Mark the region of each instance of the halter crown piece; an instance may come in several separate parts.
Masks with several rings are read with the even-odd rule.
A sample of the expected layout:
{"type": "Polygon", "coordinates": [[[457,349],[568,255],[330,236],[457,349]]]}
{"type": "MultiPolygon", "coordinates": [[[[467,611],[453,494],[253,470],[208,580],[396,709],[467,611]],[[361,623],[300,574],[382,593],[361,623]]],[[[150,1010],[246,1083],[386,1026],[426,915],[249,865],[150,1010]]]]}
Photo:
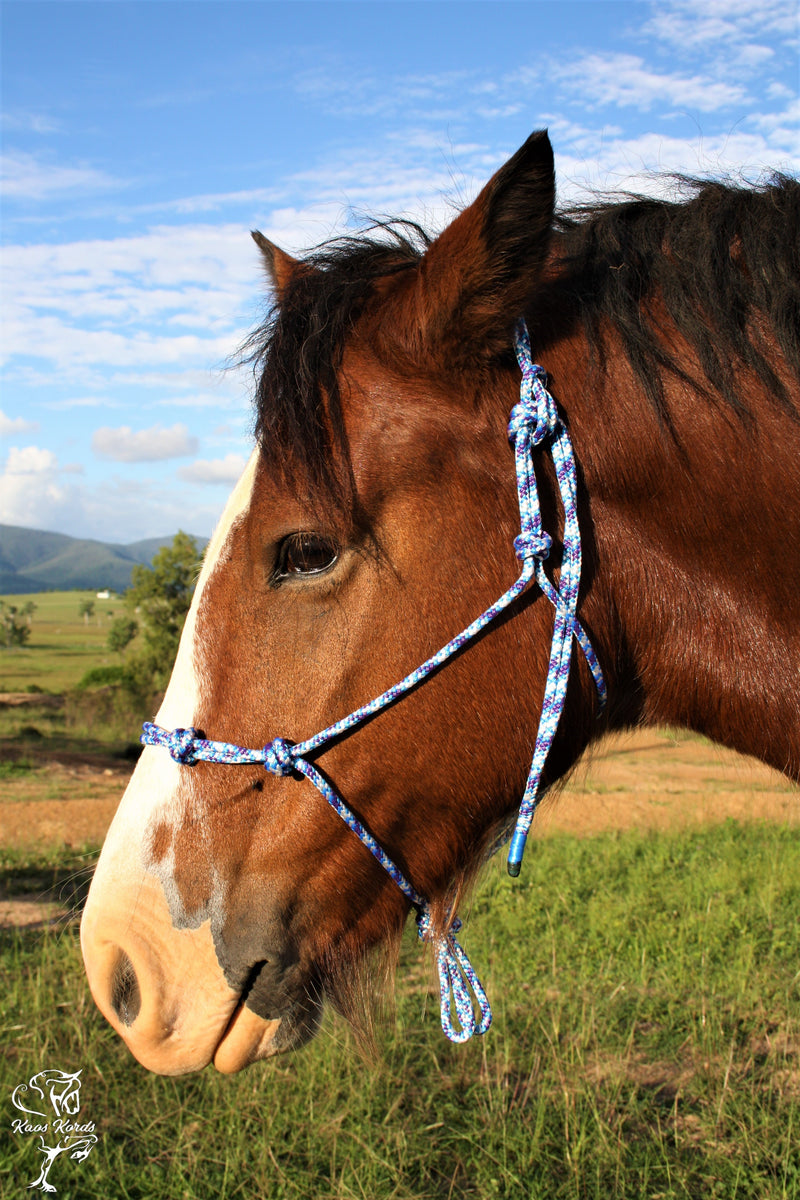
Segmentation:
{"type": "Polygon", "coordinates": [[[167,730],[148,722],[143,725],[142,743],[167,748],[175,761],[188,767],[199,761],[227,764],[261,764],[275,776],[301,775],[310,781],[405,894],[416,912],[420,939],[434,942],[440,986],[440,1009],[443,1031],[451,1041],[460,1043],[488,1030],[493,1016],[484,989],[456,936],[462,924],[457,917],[443,936],[433,928],[428,901],[419,894],[308,758],[326,743],[345,734],[398,699],[429,676],[514,602],[533,578],[556,611],[542,710],[530,769],[508,855],[508,874],[518,876],[528,834],[541,794],[541,774],[563,710],[569,674],[573,637],[583,652],[597,687],[600,711],[605,703],[606,687],[595,653],[576,616],[581,566],[581,544],[576,505],[577,483],[574,455],[569,434],[546,387],[544,370],[532,362],[529,335],[524,321],[517,322],[514,346],[522,373],[519,402],[512,409],[508,431],[515,455],[521,530],[513,545],[523,567],[517,581],[491,606],[433,656],[383,694],[307,740],[296,744],[278,736],[260,750],[200,738],[194,729],[167,730]],[[563,552],[558,586],[545,574],[544,563],[553,541],[543,529],[532,452],[536,446],[549,444],[564,510],[563,552]]]}

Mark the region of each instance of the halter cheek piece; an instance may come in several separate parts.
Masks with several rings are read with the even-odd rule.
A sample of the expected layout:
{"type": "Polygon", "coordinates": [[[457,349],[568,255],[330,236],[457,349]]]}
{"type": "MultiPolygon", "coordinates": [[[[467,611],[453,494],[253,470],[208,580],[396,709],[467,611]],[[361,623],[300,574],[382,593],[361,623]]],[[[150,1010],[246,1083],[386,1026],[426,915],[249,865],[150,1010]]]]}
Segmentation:
{"type": "Polygon", "coordinates": [[[601,711],[606,699],[605,681],[591,644],[576,617],[581,568],[581,544],[576,505],[577,487],[575,462],[570,436],[546,387],[544,370],[532,362],[529,335],[524,321],[518,321],[514,344],[522,375],[519,402],[512,409],[508,431],[514,447],[521,529],[513,544],[522,565],[521,575],[503,596],[433,656],[385,693],[304,742],[294,744],[279,736],[260,750],[199,738],[193,729],[167,731],[149,722],[143,726],[142,743],[166,747],[176,761],[189,767],[199,760],[227,764],[260,764],[277,776],[305,775],[405,894],[416,911],[420,939],[434,942],[439,976],[441,1022],[445,1033],[453,1042],[465,1042],[475,1033],[486,1033],[493,1019],[488,999],[456,935],[462,925],[457,916],[444,936],[433,929],[428,901],[418,893],[308,758],[326,743],[345,734],[419,684],[512,604],[534,578],[556,612],[542,711],[530,770],[508,854],[508,874],[519,875],[528,832],[542,792],[540,777],[562,713],[568,681],[573,637],[583,652],[596,685],[601,711]],[[543,530],[532,452],[533,447],[549,443],[564,510],[563,553],[558,587],[545,574],[544,563],[551,546],[551,537],[543,530]]]}

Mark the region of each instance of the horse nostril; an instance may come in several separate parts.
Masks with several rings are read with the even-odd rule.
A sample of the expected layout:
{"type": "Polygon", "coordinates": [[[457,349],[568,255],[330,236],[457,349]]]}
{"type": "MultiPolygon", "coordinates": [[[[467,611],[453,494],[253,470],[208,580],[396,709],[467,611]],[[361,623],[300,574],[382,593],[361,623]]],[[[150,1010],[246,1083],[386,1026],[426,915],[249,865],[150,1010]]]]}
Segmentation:
{"type": "Polygon", "coordinates": [[[135,971],[132,962],[124,952],[121,952],[115,969],[113,978],[111,1003],[114,1010],[122,1023],[127,1026],[131,1026],[138,1015],[141,1004],[141,994],[135,971]]]}

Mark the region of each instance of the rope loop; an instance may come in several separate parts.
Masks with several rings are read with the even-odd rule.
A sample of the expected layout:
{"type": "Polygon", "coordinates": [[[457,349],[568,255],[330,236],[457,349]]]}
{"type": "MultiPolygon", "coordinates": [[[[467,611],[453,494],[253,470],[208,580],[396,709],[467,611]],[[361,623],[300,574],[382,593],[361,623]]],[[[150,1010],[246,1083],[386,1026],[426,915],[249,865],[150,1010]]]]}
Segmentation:
{"type": "Polygon", "coordinates": [[[486,993],[466,953],[457,940],[456,935],[463,925],[460,919],[455,917],[445,937],[438,937],[432,925],[430,910],[426,905],[417,915],[418,935],[423,942],[433,942],[436,948],[437,968],[439,979],[441,1026],[449,1040],[458,1044],[464,1043],[476,1034],[485,1034],[492,1024],[492,1012],[486,993]]]}
{"type": "Polygon", "coordinates": [[[297,769],[295,759],[291,752],[292,743],[281,737],[276,737],[272,742],[264,746],[264,766],[267,771],[279,777],[292,775],[297,769]]]}

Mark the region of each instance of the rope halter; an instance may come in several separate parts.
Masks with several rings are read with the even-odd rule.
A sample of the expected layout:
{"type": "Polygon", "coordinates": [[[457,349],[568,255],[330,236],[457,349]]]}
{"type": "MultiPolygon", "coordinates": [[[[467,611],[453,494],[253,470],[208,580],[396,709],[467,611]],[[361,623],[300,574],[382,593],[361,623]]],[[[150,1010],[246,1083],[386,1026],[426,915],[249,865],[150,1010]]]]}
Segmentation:
{"type": "Polygon", "coordinates": [[[563,711],[574,638],[585,657],[597,688],[600,711],[606,702],[606,686],[595,653],[576,616],[581,567],[581,542],[577,514],[577,476],[571,440],[547,386],[545,370],[532,363],[529,335],[524,321],[517,322],[515,347],[522,374],[519,402],[512,409],[507,433],[514,447],[521,530],[513,545],[522,568],[518,580],[492,605],[432,657],[378,697],[300,744],[277,736],[260,750],[204,739],[193,729],[166,730],[147,721],[140,739],[144,744],[165,747],[176,762],[188,767],[199,761],[227,764],[262,764],[270,773],[283,777],[298,774],[306,777],[384,869],[416,910],[419,937],[434,944],[439,978],[441,1024],[448,1039],[460,1043],[487,1031],[493,1018],[487,996],[457,936],[462,924],[456,916],[444,934],[434,928],[428,901],[417,892],[371,834],[312,763],[309,756],[396,701],[436,670],[513,603],[533,579],[556,610],[545,693],[531,765],[509,851],[508,874],[518,876],[529,830],[542,792],[542,771],[563,711]],[[548,445],[553,459],[564,513],[563,552],[558,587],[546,575],[544,566],[553,542],[543,527],[532,452],[539,445],[548,445]]]}

